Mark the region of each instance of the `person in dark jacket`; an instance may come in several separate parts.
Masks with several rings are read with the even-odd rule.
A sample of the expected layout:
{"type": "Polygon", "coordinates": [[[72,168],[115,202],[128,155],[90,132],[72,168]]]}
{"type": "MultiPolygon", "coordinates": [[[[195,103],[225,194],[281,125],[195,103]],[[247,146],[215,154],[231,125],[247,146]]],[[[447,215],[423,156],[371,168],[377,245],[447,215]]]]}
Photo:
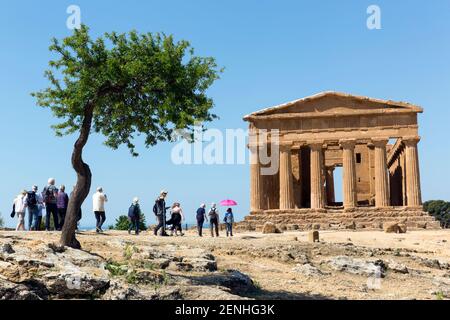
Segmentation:
{"type": "Polygon", "coordinates": [[[43,196],[46,210],[45,229],[46,231],[50,231],[51,227],[51,218],[53,215],[54,229],[58,229],[59,224],[58,219],[57,200],[58,190],[55,186],[55,179],[51,177],[48,181],[48,185],[44,188],[43,192],[43,196]]]}
{"type": "MultiPolygon", "coordinates": [[[[34,184],[31,191],[27,192],[27,193],[24,199],[24,203],[27,209],[29,214],[28,219],[29,230],[35,231],[39,230],[40,222],[39,217],[38,219],[40,207],[43,206],[43,197],[38,193],[38,187],[34,184]]],[[[17,205],[16,208],[17,210],[17,205]]]]}
{"type": "Polygon", "coordinates": [[[132,229],[135,229],[135,234],[139,236],[139,229],[141,214],[141,210],[139,204],[139,200],[137,197],[133,199],[133,202],[129,209],[128,214],[128,218],[130,222],[130,224],[128,232],[130,234],[132,229]]]}
{"type": "Polygon", "coordinates": [[[154,235],[156,236],[159,230],[161,229],[160,236],[169,236],[166,232],[166,211],[171,207],[166,207],[166,203],[165,200],[167,196],[167,191],[162,190],[164,191],[161,191],[160,196],[156,199],[155,204],[153,208],[153,211],[156,216],[158,223],[158,224],[154,230],[154,235]]]}
{"type": "Polygon", "coordinates": [[[202,231],[205,220],[208,222],[205,209],[206,205],[204,204],[203,203],[197,211],[196,215],[198,234],[201,238],[202,236],[202,231]]]}
{"type": "Polygon", "coordinates": [[[68,195],[65,192],[65,186],[61,185],[57,195],[57,201],[58,217],[58,221],[59,225],[58,225],[56,230],[61,231],[64,224],[68,205],[69,199],[68,195]]]}
{"type": "Polygon", "coordinates": [[[233,237],[233,233],[232,226],[233,228],[234,218],[233,213],[231,208],[228,208],[225,215],[224,220],[225,225],[226,223],[226,233],[227,237],[229,236],[233,237]]]}

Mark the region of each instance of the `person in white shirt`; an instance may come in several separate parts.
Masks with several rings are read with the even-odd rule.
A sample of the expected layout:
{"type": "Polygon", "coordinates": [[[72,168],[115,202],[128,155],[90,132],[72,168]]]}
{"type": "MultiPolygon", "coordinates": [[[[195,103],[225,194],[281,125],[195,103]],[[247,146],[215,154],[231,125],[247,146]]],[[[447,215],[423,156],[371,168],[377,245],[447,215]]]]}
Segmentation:
{"type": "Polygon", "coordinates": [[[16,197],[13,203],[14,205],[14,210],[17,215],[18,221],[17,228],[16,226],[16,231],[20,230],[25,231],[25,211],[26,207],[25,202],[25,198],[27,194],[28,193],[24,190],[16,197]]]}
{"type": "Polygon", "coordinates": [[[96,219],[97,223],[96,224],[96,233],[103,232],[102,228],[101,228],[106,219],[105,210],[105,204],[108,200],[107,196],[103,193],[103,189],[102,187],[98,187],[96,192],[93,196],[93,209],[96,219]]]}

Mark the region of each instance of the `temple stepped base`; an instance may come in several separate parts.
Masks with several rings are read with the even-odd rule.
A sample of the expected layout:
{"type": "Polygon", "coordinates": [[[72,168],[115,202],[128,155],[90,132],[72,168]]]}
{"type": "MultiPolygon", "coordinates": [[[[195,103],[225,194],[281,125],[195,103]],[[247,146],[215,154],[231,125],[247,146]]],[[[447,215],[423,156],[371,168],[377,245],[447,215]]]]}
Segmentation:
{"type": "Polygon", "coordinates": [[[440,229],[440,224],[432,216],[420,209],[416,208],[358,208],[350,211],[344,210],[321,210],[307,209],[285,210],[268,210],[253,212],[249,215],[245,217],[244,221],[239,223],[237,227],[244,230],[252,230],[260,231],[266,222],[272,222],[276,224],[283,230],[309,230],[314,229],[329,230],[352,229],[367,229],[371,230],[382,229],[385,224],[394,222],[407,224],[408,229],[440,229]]]}

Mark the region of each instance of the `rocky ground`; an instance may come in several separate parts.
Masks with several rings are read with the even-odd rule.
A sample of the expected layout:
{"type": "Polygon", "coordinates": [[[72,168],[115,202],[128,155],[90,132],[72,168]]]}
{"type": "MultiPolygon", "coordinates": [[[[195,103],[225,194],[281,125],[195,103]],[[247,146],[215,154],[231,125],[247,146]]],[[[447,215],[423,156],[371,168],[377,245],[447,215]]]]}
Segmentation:
{"type": "Polygon", "coordinates": [[[185,237],[155,237],[145,231],[139,236],[129,235],[125,232],[109,231],[101,235],[90,232],[83,232],[78,235],[83,247],[83,251],[54,246],[58,239],[58,233],[36,233],[0,231],[0,299],[352,299],[450,299],[450,232],[444,230],[410,231],[405,234],[388,234],[381,231],[320,231],[320,243],[308,243],[307,232],[286,232],[282,234],[240,233],[233,239],[222,238],[213,239],[208,236],[199,239],[191,230],[185,237]]]}

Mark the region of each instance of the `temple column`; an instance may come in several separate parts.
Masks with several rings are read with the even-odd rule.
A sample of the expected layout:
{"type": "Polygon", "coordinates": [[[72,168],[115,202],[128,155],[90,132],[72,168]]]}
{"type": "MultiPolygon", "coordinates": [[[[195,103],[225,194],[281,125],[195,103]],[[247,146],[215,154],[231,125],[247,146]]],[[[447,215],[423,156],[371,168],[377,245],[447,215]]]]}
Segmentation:
{"type": "Polygon", "coordinates": [[[292,175],[291,156],[291,146],[285,145],[280,145],[279,162],[279,168],[280,172],[279,174],[280,184],[279,189],[280,193],[279,195],[280,205],[280,209],[293,209],[294,207],[293,181],[292,175]]]}
{"type": "Polygon", "coordinates": [[[420,141],[420,137],[410,137],[403,139],[403,141],[406,147],[405,151],[406,161],[406,174],[407,206],[412,207],[420,207],[422,204],[421,194],[420,177],[417,143],[420,141]]]}
{"type": "Polygon", "coordinates": [[[323,173],[323,152],[322,148],[324,143],[314,143],[310,144],[311,154],[311,160],[310,158],[311,166],[311,208],[316,209],[320,209],[324,208],[324,196],[323,173]]]}
{"type": "Polygon", "coordinates": [[[351,139],[349,140],[341,140],[340,144],[343,149],[343,192],[344,208],[346,209],[355,208],[357,205],[356,175],[356,168],[354,151],[357,140],[351,139]]]}
{"type": "Polygon", "coordinates": [[[375,202],[375,206],[379,208],[388,207],[390,204],[389,193],[387,169],[387,164],[386,145],[388,141],[387,139],[380,139],[376,140],[372,140],[375,147],[375,202]]]}
{"type": "Polygon", "coordinates": [[[330,205],[333,203],[335,203],[335,199],[334,180],[334,172],[335,168],[333,167],[327,167],[326,170],[326,192],[327,204],[330,205]]]}
{"type": "Polygon", "coordinates": [[[261,168],[259,158],[258,147],[256,143],[254,143],[249,145],[250,153],[250,211],[258,211],[262,209],[262,185],[261,168]]]}

